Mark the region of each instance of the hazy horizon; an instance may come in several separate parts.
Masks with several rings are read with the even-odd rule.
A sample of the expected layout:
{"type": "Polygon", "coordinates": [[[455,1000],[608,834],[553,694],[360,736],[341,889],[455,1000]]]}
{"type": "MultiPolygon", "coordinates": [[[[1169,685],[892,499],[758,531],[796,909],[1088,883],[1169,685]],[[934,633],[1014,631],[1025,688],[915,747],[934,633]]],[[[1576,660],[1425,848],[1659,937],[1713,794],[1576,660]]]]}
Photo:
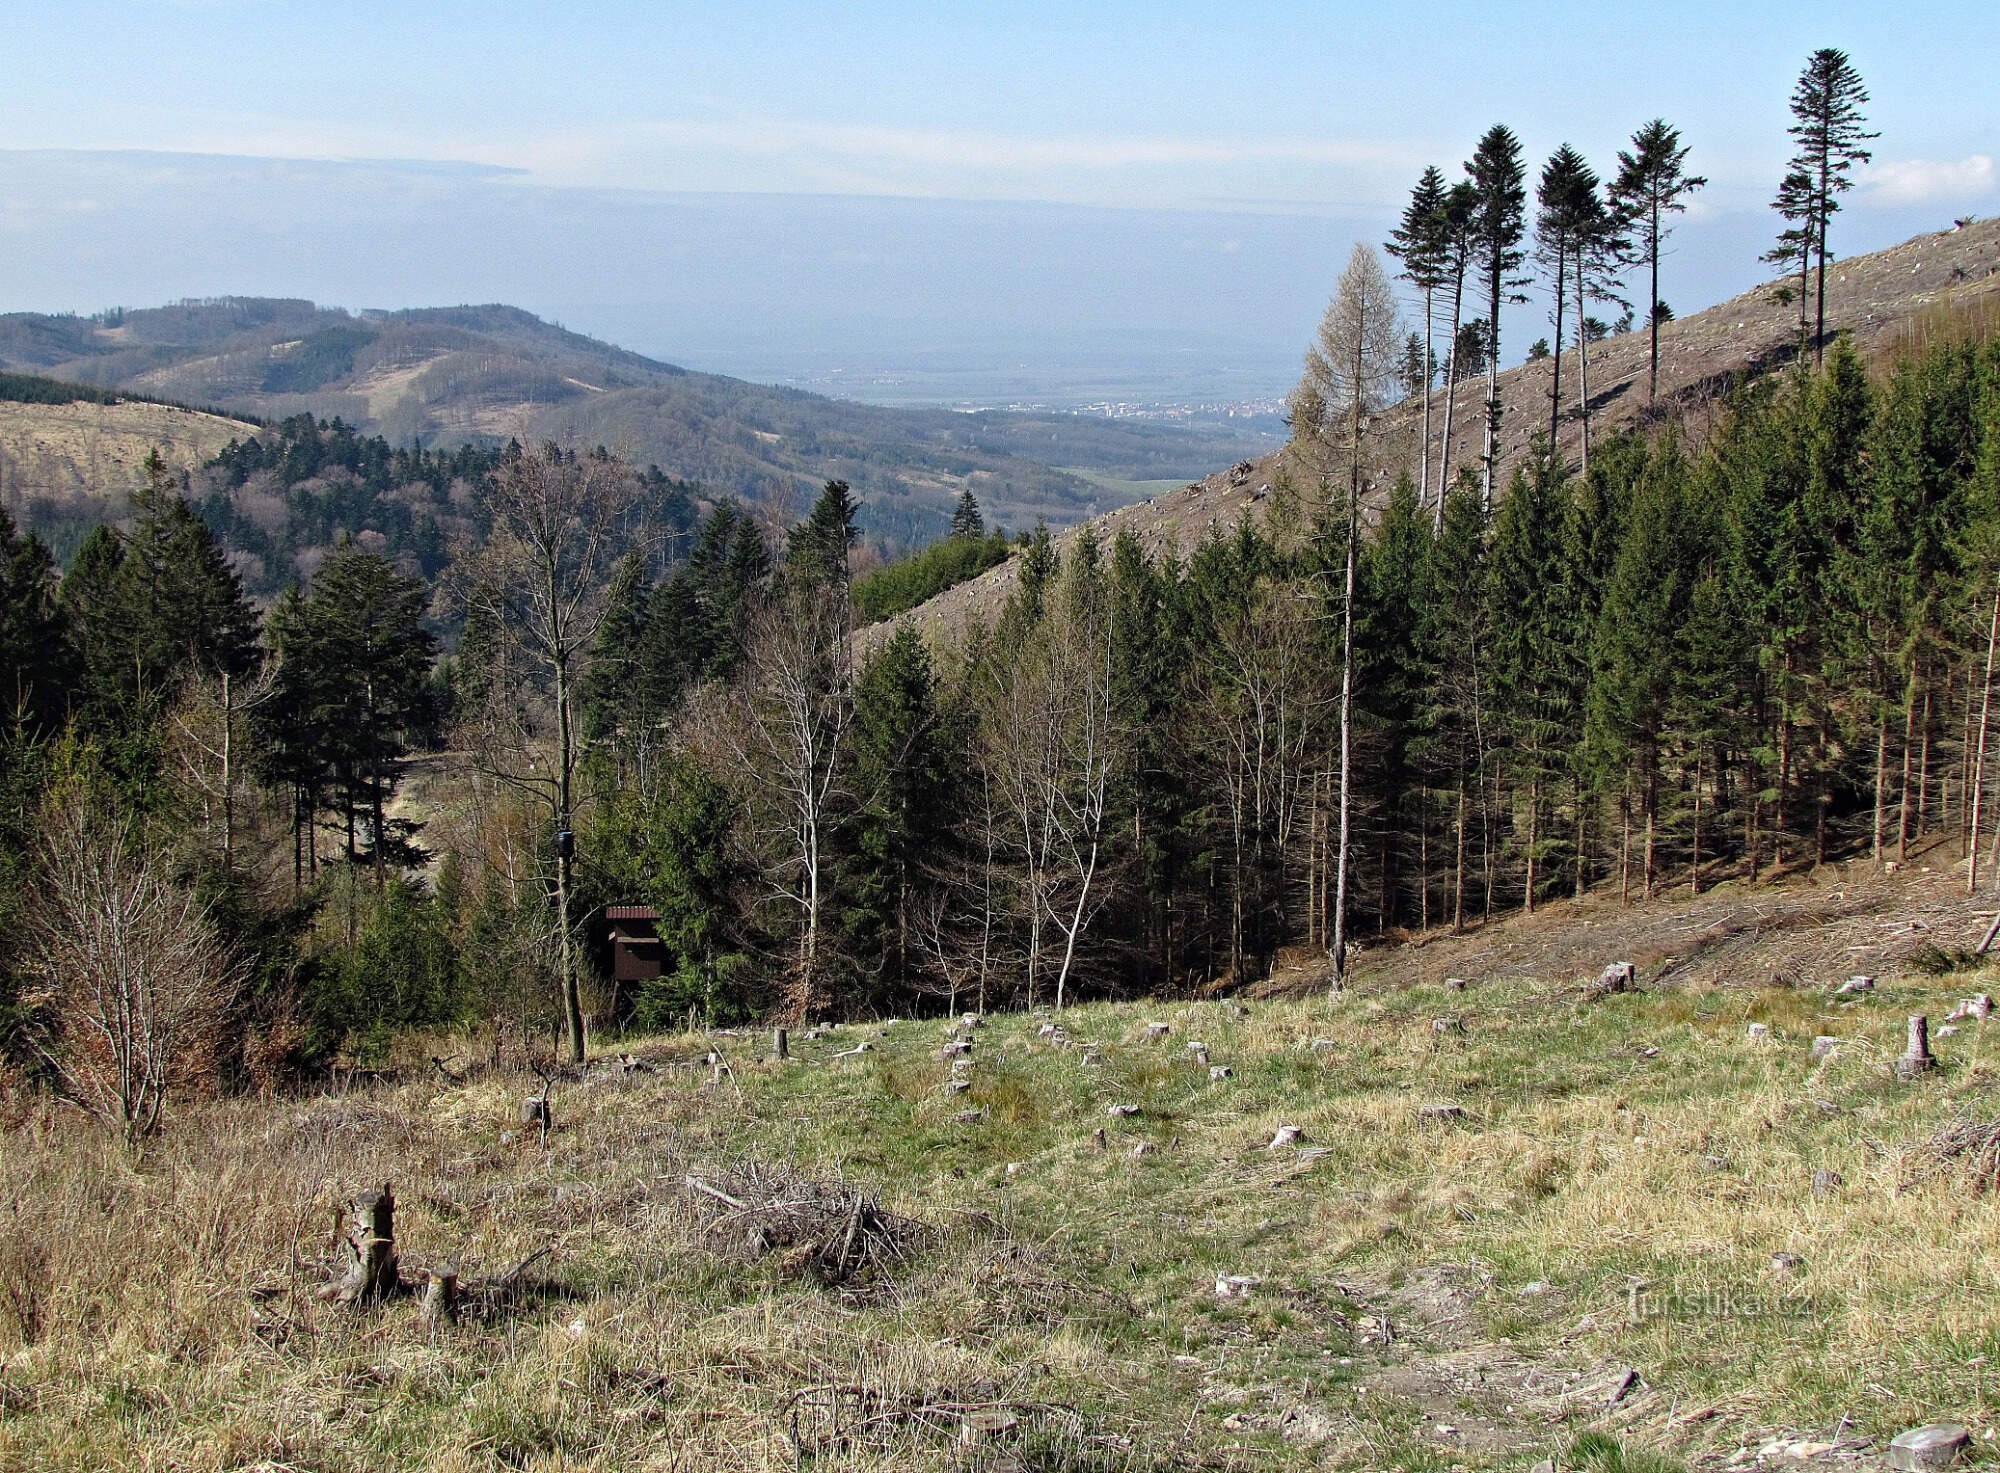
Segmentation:
{"type": "MultiPolygon", "coordinates": [[[[1881,134],[1833,226],[1832,249],[1847,258],[2000,206],[2000,112],[1981,47],[1936,40],[1986,34],[1984,12],[1957,0],[1888,12],[1850,0],[1803,6],[1694,4],[1609,18],[1573,0],[1555,0],[1533,23],[1453,0],[1407,15],[1339,5],[1307,26],[1293,9],[1253,0],[1226,13],[1174,0],[1074,8],[973,3],[943,13],[887,3],[832,12],[783,0],[750,0],[727,15],[609,0],[556,24],[521,0],[344,6],[337,40],[304,0],[77,0],[15,30],[15,79],[0,97],[0,309],[85,312],[212,295],[291,295],[355,309],[503,301],[686,367],[920,403],[1031,397],[1271,395],[1286,388],[1355,240],[1381,242],[1427,163],[1455,176],[1488,125],[1506,121],[1521,138],[1530,181],[1564,141],[1608,176],[1634,130],[1658,115],[1679,128],[1707,185],[1678,224],[1661,294],[1684,313],[1765,280],[1794,79],[1815,46],[1845,47],[1869,87],[1868,125],[1881,134]],[[105,37],[146,60],[144,85],[118,85],[104,63],[105,37]]],[[[1503,320],[1503,357],[1513,362],[1547,327],[1539,300],[1503,320]]]]}

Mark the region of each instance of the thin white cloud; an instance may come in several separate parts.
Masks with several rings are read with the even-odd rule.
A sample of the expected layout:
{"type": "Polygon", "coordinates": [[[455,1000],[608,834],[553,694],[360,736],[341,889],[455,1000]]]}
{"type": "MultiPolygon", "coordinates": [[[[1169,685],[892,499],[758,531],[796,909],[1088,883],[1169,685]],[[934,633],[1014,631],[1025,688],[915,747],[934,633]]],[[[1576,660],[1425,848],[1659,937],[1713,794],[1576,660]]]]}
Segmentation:
{"type": "Polygon", "coordinates": [[[1288,196],[1291,206],[1317,199],[1363,197],[1393,200],[1402,180],[1422,166],[1418,152],[1407,144],[1337,138],[1236,136],[1052,134],[916,128],[755,118],[645,121],[572,131],[490,138],[453,150],[462,157],[523,167],[536,184],[678,190],[724,189],[787,193],[849,193],[1180,206],[1226,194],[1288,196]]]}
{"type": "Polygon", "coordinates": [[[1885,161],[1869,168],[1862,182],[1872,203],[1904,205],[1972,203],[1992,195],[2000,181],[1994,158],[1985,154],[1973,154],[1957,161],[1910,159],[1885,161]]]}

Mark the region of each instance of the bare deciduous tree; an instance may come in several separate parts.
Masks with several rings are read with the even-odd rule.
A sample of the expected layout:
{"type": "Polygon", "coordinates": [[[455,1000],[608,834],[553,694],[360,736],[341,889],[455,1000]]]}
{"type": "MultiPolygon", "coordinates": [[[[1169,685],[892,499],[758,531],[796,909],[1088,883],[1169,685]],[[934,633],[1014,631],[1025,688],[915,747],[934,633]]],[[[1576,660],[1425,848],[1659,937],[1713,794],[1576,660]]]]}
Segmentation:
{"type": "Polygon", "coordinates": [[[40,883],[29,919],[28,967],[35,984],[27,1000],[50,1021],[38,1047],[71,1100],[136,1142],[157,1130],[171,1094],[199,1082],[213,1067],[215,1050],[240,994],[244,970],[225,947],[206,909],[191,890],[174,879],[162,857],[125,827],[67,812],[57,818],[43,842],[40,883]]]}
{"type": "Polygon", "coordinates": [[[844,739],[854,710],[849,592],[845,580],[796,580],[753,617],[740,719],[717,726],[735,770],[753,782],[752,823],[774,899],[797,912],[798,938],[785,1016],[800,1022],[824,1002],[826,912],[831,898],[831,838],[846,795],[844,739]]]}
{"type": "Polygon", "coordinates": [[[1389,401],[1397,380],[1400,334],[1392,289],[1371,246],[1357,243],[1307,356],[1305,372],[1290,398],[1294,444],[1318,473],[1322,488],[1329,486],[1336,463],[1345,460],[1347,487],[1344,512],[1344,586],[1341,621],[1342,633],[1338,799],[1339,823],[1331,954],[1336,988],[1345,981],[1346,903],[1351,859],[1353,654],[1354,606],[1357,575],[1360,502],[1365,476],[1361,445],[1373,418],[1389,401]]]}
{"type": "Polygon", "coordinates": [[[1055,946],[1049,927],[1062,938],[1052,1001],[1059,1010],[1067,1000],[1080,942],[1106,897],[1102,876],[1111,781],[1123,748],[1113,700],[1109,611],[1093,544],[1074,553],[1056,597],[1033,626],[997,642],[981,724],[980,758],[1006,817],[1003,844],[1020,862],[1022,919],[1027,923],[1027,998],[1034,1003],[1055,946]]]}
{"type": "Polygon", "coordinates": [[[603,453],[580,455],[552,446],[508,456],[481,493],[492,528],[487,544],[461,568],[461,597],[495,634],[494,668],[486,673],[488,700],[472,717],[475,758],[484,772],[545,810],[556,834],[552,880],[556,953],[569,1056],[581,1062],[585,1049],[579,956],[569,904],[573,885],[573,833],[581,752],[577,706],[582,672],[607,611],[610,568],[638,539],[639,484],[623,463],[603,453]]]}

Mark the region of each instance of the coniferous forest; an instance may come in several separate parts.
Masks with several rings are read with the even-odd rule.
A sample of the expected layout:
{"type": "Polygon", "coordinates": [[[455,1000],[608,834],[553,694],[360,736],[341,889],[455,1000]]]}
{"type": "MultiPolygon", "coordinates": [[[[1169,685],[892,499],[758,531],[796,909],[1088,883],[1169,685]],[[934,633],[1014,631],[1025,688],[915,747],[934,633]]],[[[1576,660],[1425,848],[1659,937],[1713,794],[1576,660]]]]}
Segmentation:
{"type": "MultiPolygon", "coordinates": [[[[933,646],[909,628],[859,626],[848,569],[857,500],[837,482],[782,536],[726,501],[681,538],[654,535],[643,478],[606,456],[513,449],[477,485],[485,537],[430,580],[349,542],[259,612],[173,478],[159,471],[126,530],[92,533],[61,580],[39,543],[6,528],[0,649],[11,706],[4,742],[7,1029],[17,1057],[53,1059],[66,1005],[59,944],[83,922],[49,877],[63,863],[124,877],[193,930],[120,942],[191,947],[214,962],[199,1067],[238,1078],[366,1058],[402,1026],[468,1021],[545,1030],[1051,1004],[1240,982],[1332,947],[1339,891],[1357,943],[1594,892],[1633,900],[1865,854],[1896,862],[1933,839],[1991,865],[1990,678],[2000,557],[2000,350],[1947,341],[1869,372],[1842,339],[1824,358],[1742,386],[1699,440],[1671,424],[1601,440],[1583,473],[1546,458],[1517,472],[1489,515],[1472,467],[1431,507],[1406,475],[1349,528],[1342,495],[1286,478],[1262,518],[1211,533],[1186,560],[1148,558],[1133,539],[1023,537],[1017,588],[992,626],[933,646]],[[617,902],[659,910],[663,977],[614,996],[592,949],[602,908],[617,902]],[[1348,864],[1339,843],[1343,642],[1351,640],[1348,864]]],[[[976,568],[991,542],[969,497],[955,535],[976,568]]]]}

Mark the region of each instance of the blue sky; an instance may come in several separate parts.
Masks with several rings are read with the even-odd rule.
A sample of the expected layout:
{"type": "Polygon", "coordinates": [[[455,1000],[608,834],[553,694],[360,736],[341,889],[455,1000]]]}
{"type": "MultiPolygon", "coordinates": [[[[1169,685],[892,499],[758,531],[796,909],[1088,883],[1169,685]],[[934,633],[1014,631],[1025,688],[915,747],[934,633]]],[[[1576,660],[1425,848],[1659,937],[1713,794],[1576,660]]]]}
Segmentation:
{"type": "Polygon", "coordinates": [[[744,333],[867,334],[936,291],[940,334],[1017,326],[1031,337],[1071,331],[1228,332],[1216,300],[1244,303],[1243,341],[1302,343],[1353,238],[1378,238],[1424,163],[1456,166],[1488,123],[1508,121],[1538,161],[1567,140],[1606,170],[1634,127],[1659,114],[1681,127],[1711,185],[1681,229],[1678,303],[1707,301],[1755,282],[1770,194],[1786,152],[1787,95],[1804,57],[1820,44],[1848,49],[1870,86],[1878,159],[1852,193],[1834,245],[1851,253],[2000,206],[2000,47],[1985,5],[1425,6],[1129,4],[1003,5],[292,3],[288,0],[3,0],[0,37],[12,64],[0,100],[0,227],[16,262],[0,279],[0,307],[76,307],[226,291],[280,291],[348,304],[392,306],[506,295],[668,356],[695,338],[727,355],[728,304],[757,315],[761,287],[790,306],[744,333]],[[593,242],[669,229],[678,244],[579,270],[556,241],[572,226],[593,242]],[[1143,280],[1148,301],[1035,319],[1034,282],[1063,302],[1122,295],[1119,280],[1143,280]],[[705,263],[685,247],[708,231],[691,196],[775,196],[719,208],[715,233],[734,249],[705,263]],[[948,252],[975,227],[999,258],[968,278],[921,252],[948,252]],[[883,202],[842,218],[858,234],[803,251],[835,196],[883,202]],[[902,264],[871,284],[869,235],[907,230],[902,264]],[[907,201],[981,202],[913,216],[907,201]],[[480,223],[471,231],[434,219],[452,209],[480,223]],[[176,162],[173,153],[261,163],[176,162]]]}

